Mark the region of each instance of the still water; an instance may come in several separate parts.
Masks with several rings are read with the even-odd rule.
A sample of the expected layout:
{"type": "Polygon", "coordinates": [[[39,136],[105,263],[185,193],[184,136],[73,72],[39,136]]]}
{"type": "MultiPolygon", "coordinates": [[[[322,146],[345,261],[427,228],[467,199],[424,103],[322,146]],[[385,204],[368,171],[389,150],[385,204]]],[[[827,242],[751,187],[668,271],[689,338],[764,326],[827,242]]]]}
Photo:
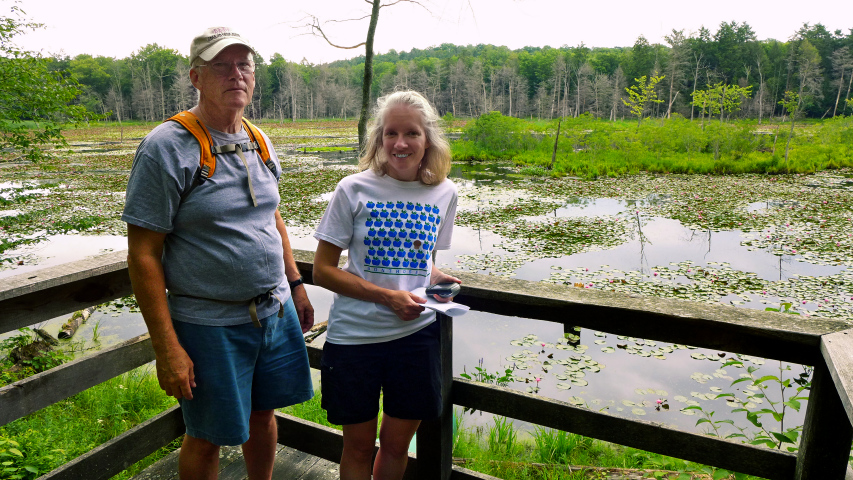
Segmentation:
{"type": "MultiPolygon", "coordinates": [[[[681,410],[688,405],[700,405],[706,411],[715,411],[715,419],[733,418],[739,426],[749,426],[742,414],[730,414],[735,405],[713,397],[719,392],[732,392],[745,402],[762,401],[753,396],[758,390],[729,387],[746,369],[720,366],[732,353],[686,348],[588,330],[575,331],[586,350],[567,350],[562,325],[514,317],[503,317],[473,311],[454,320],[454,373],[473,373],[478,365],[492,374],[510,367],[518,380],[511,387],[617,414],[672,425],[690,431],[697,431],[695,410],[681,410]]],[[[743,246],[744,233],[738,230],[716,231],[696,231],[673,219],[641,214],[637,208],[644,202],[666,202],[665,198],[626,200],[607,198],[568,198],[548,215],[528,218],[532,221],[546,221],[556,218],[576,218],[617,217],[636,224],[637,234],[608,250],[584,252],[555,258],[534,258],[520,264],[513,274],[517,278],[535,281],[558,278],[570,284],[575,281],[600,283],[619,276],[639,275],[650,283],[658,282],[656,266],[686,262],[699,267],[730,265],[769,281],[809,276],[819,277],[840,274],[848,267],[808,263],[794,254],[778,256],[765,249],[754,249],[743,246]]],[[[30,259],[21,266],[0,270],[0,279],[106,252],[126,249],[126,238],[119,236],[56,235],[14,253],[30,259]]],[[[452,249],[439,255],[437,261],[442,268],[454,269],[463,259],[478,255],[512,257],[514,253],[501,248],[504,239],[489,230],[456,226],[452,249]]],[[[101,346],[117,342],[146,332],[140,315],[121,308],[96,312],[77,336],[89,340],[96,328],[101,346]]],[[[499,185],[513,176],[506,168],[484,166],[455,166],[452,176],[462,194],[468,189],[499,185]]],[[[790,379],[802,373],[803,367],[746,357],[745,366],[760,366],[755,375],[775,375],[790,379]]],[[[316,322],[326,321],[332,294],[310,285],[307,290],[316,310],[316,322]]],[[[289,228],[291,245],[296,249],[315,250],[316,244],[309,229],[289,228]]],[[[763,309],[780,298],[732,294],[732,302],[743,307],[763,309]]],[[[468,413],[462,421],[467,425],[489,423],[491,417],[468,413]]],[[[802,414],[788,411],[785,420],[787,426],[802,423],[802,414]]],[[[768,393],[764,405],[753,403],[752,408],[769,407],[767,401],[780,401],[778,389],[768,393]]],[[[350,159],[332,157],[322,163],[331,165],[351,163],[350,159]]],[[[45,323],[44,328],[55,333],[64,318],[45,323]]],[[[460,194],[460,208],[479,208],[475,202],[465,202],[460,194]]],[[[768,206],[758,203],[749,206],[754,212],[768,206]]],[[[98,346],[85,340],[84,349],[98,346]]]]}

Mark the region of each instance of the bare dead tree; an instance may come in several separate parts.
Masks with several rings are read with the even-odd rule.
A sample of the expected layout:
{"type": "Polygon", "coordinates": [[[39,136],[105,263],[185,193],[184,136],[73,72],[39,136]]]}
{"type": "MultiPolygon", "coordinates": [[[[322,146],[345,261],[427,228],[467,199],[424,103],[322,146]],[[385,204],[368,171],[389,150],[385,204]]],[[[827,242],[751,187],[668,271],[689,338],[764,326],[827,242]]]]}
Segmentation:
{"type": "MultiPolygon", "coordinates": [[[[366,127],[370,104],[370,94],[373,77],[374,38],[380,10],[384,8],[404,3],[417,5],[430,12],[422,3],[416,0],[393,0],[383,4],[380,0],[362,0],[372,7],[370,14],[361,17],[341,20],[330,20],[322,23],[317,16],[311,15],[307,17],[308,22],[300,26],[307,29],[309,34],[323,38],[331,46],[342,49],[356,49],[363,46],[365,50],[364,79],[362,89],[362,95],[361,112],[358,125],[359,151],[365,144],[366,127]],[[365,41],[357,44],[348,46],[339,44],[331,40],[324,29],[326,24],[369,20],[369,22],[365,41]]],[[[470,8],[470,1],[465,2],[470,8]]]]}

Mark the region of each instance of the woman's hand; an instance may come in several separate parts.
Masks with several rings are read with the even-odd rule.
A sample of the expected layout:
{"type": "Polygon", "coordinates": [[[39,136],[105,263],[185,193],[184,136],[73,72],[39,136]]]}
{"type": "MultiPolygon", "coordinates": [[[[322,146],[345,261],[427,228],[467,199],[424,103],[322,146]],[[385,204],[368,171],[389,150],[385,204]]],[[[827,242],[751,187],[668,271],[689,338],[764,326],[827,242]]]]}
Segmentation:
{"type": "Polygon", "coordinates": [[[410,321],[419,317],[424,308],[421,304],[426,303],[427,300],[410,292],[401,290],[397,290],[390,293],[385,304],[388,307],[403,321],[410,321]]]}
{"type": "MultiPolygon", "coordinates": [[[[456,283],[460,284],[463,282],[461,280],[455,277],[446,274],[437,268],[433,267],[431,274],[430,280],[430,284],[445,283],[456,283]]],[[[454,297],[442,297],[438,295],[433,295],[433,298],[438,301],[444,303],[451,302],[454,297]]]]}

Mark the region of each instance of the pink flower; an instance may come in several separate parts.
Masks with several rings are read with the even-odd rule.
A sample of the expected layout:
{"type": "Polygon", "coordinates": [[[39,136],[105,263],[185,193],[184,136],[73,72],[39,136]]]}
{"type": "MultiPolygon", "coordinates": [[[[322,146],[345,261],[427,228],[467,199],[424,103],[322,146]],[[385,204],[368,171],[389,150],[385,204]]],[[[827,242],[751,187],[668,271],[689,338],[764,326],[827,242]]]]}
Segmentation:
{"type": "Polygon", "coordinates": [[[808,302],[806,301],[802,301],[802,304],[806,304],[808,302]]]}
{"type": "Polygon", "coordinates": [[[541,346],[544,347],[547,345],[545,343],[541,343],[541,346]]]}
{"type": "Polygon", "coordinates": [[[659,399],[655,401],[657,402],[656,403],[659,405],[661,405],[663,402],[663,400],[659,399]]]}

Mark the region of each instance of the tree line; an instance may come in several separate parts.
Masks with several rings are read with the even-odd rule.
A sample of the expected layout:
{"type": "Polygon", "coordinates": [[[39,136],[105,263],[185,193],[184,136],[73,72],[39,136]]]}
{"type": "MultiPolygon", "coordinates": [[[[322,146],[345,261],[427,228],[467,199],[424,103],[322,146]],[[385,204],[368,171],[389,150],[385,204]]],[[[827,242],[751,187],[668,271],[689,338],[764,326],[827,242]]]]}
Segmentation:
{"type": "MultiPolygon", "coordinates": [[[[641,35],[631,47],[601,48],[584,46],[531,47],[515,50],[493,45],[460,46],[449,44],[406,52],[391,51],[374,57],[371,96],[376,97],[399,88],[415,89],[425,94],[443,114],[471,118],[495,110],[506,116],[545,119],[586,115],[612,120],[631,116],[629,88],[637,88],[640,79],[657,77],[653,93],[657,99],[644,113],[650,116],[668,117],[676,113],[688,119],[715,114],[762,120],[785,114],[785,92],[797,92],[801,105],[797,110],[808,117],[821,118],[853,113],[847,102],[853,85],[853,30],[829,32],[822,24],[805,24],[787,40],[759,40],[748,23],[723,22],[714,33],[704,27],[694,34],[674,29],[661,44],[652,44],[641,35]],[[707,99],[727,96],[737,91],[738,101],[715,110],[707,99]]],[[[94,113],[116,120],[158,121],[195,104],[195,92],[189,81],[187,58],[173,50],[151,43],[123,59],[85,55],[49,58],[49,68],[79,82],[81,92],[74,101],[94,113]]],[[[247,114],[253,118],[286,120],[357,117],[361,106],[364,56],[315,66],[307,60],[291,62],[276,53],[268,59],[256,58],[256,89],[247,114]]]]}

